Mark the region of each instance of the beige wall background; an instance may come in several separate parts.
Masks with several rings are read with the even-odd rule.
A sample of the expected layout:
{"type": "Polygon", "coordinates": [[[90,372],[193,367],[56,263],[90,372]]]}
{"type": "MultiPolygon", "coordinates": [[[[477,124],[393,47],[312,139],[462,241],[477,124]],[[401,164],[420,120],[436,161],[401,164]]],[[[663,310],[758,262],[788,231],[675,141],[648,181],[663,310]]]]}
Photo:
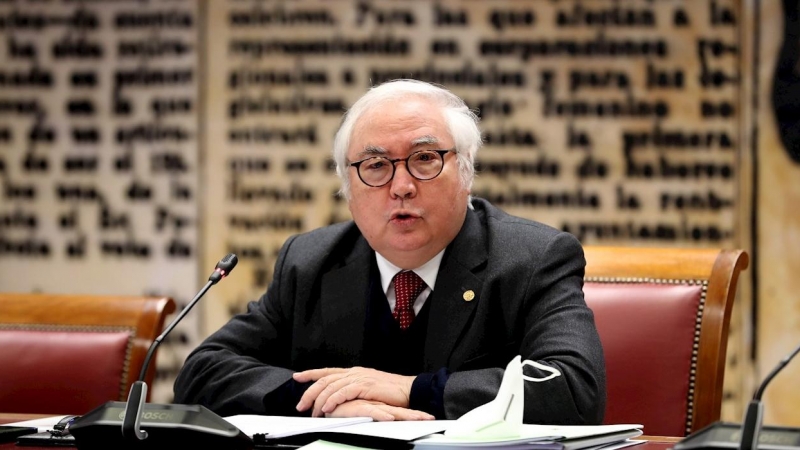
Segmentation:
{"type": "MultiPolygon", "coordinates": [[[[774,67],[783,36],[783,12],[778,1],[731,0],[455,1],[182,1],[167,2],[101,1],[80,5],[51,1],[0,3],[0,256],[1,290],[131,294],[160,293],[187,303],[224,253],[237,252],[241,262],[235,273],[208,294],[201,308],[177,329],[160,355],[156,399],[170,401],[172,380],[186,355],[200,340],[265,292],[279,246],[290,235],[349,218],[346,205],[334,196],[339,184],[328,161],[331,143],[343,109],[374,83],[401,76],[437,81],[462,96],[482,114],[486,145],[480,152],[475,194],[488,198],[510,212],[572,231],[587,245],[742,247],[753,255],[752,270],[742,276],[731,329],[723,420],[739,421],[755,385],[800,339],[794,274],[798,269],[798,188],[791,185],[800,167],[789,159],[778,136],[770,100],[774,67]]],[[[800,425],[791,381],[800,369],[795,362],[767,391],[767,423],[800,425]]]]}
{"type": "MultiPolygon", "coordinates": [[[[757,119],[759,134],[754,157],[758,160],[758,206],[757,225],[758,277],[758,293],[759,297],[756,374],[757,379],[766,376],[778,362],[795,348],[800,340],[800,303],[797,296],[800,280],[794,275],[800,264],[800,216],[796,206],[800,198],[800,187],[796,185],[800,176],[800,165],[790,159],[781,142],[775,126],[775,116],[770,110],[771,80],[782,41],[783,15],[779,2],[762,2],[762,20],[760,24],[761,38],[760,52],[762,64],[757,67],[761,82],[758,90],[759,108],[757,119]]],[[[765,392],[765,402],[768,406],[765,415],[765,422],[799,424],[800,414],[794,406],[800,398],[794,382],[800,375],[800,365],[796,361],[786,367],[765,392]]]]}

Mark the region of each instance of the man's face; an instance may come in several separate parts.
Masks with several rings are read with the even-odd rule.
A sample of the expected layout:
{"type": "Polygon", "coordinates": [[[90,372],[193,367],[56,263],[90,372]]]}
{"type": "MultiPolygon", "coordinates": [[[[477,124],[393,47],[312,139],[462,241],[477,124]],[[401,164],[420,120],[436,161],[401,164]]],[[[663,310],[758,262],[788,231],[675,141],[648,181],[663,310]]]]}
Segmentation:
{"type": "MultiPolygon", "coordinates": [[[[388,184],[380,187],[369,187],[361,181],[355,167],[348,168],[351,185],[350,211],[357,225],[373,249],[401,268],[412,269],[425,263],[448,245],[460,230],[466,215],[468,192],[462,185],[454,152],[445,153],[443,170],[437,178],[424,181],[418,180],[409,174],[404,162],[397,162],[394,177],[388,184]]],[[[454,148],[454,141],[447,128],[440,108],[428,101],[417,97],[407,97],[399,101],[383,104],[364,114],[355,125],[347,154],[348,162],[356,162],[377,154],[391,159],[404,158],[417,151],[454,148]]]]}

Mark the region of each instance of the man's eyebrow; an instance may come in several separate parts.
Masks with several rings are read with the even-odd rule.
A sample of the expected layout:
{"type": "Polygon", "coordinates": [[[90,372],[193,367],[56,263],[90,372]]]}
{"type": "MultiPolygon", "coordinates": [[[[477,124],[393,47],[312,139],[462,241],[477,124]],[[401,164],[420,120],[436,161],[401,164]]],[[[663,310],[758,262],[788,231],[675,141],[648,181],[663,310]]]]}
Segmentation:
{"type": "MultiPolygon", "coordinates": [[[[379,156],[386,156],[389,152],[384,148],[379,146],[367,145],[364,149],[355,155],[356,159],[362,159],[366,157],[379,156]]],[[[411,141],[411,147],[416,148],[428,145],[439,143],[439,139],[431,135],[425,135],[411,141]]]]}
{"type": "Polygon", "coordinates": [[[433,144],[439,144],[439,139],[434,136],[430,135],[426,135],[415,139],[412,142],[412,147],[416,147],[433,144]]]}
{"type": "Polygon", "coordinates": [[[388,153],[387,150],[382,147],[370,145],[367,145],[363,150],[355,155],[357,159],[361,159],[365,157],[378,156],[384,156],[388,153]]]}

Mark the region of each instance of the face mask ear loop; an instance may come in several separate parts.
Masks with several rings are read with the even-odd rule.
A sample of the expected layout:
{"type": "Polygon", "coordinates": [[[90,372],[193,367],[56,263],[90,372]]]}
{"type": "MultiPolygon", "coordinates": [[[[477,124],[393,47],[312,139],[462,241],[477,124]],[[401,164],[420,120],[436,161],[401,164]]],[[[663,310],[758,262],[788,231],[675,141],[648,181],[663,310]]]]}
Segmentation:
{"type": "Polygon", "coordinates": [[[523,374],[522,376],[524,380],[535,382],[543,382],[552,379],[561,375],[561,372],[557,369],[553,367],[547,366],[531,360],[526,360],[522,362],[522,365],[529,365],[541,370],[542,370],[551,374],[543,378],[535,378],[527,376],[523,374]]]}

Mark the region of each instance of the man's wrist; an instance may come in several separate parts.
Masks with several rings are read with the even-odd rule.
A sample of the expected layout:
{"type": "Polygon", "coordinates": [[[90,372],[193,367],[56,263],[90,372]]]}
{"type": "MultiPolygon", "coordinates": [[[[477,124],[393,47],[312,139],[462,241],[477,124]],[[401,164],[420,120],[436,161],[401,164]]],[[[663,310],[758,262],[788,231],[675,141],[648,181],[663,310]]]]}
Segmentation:
{"type": "Polygon", "coordinates": [[[263,399],[264,406],[267,414],[272,415],[297,416],[310,416],[311,410],[299,412],[294,407],[308,388],[314,383],[312,382],[301,383],[289,378],[289,380],[274,390],[266,394],[263,399]]]}
{"type": "Polygon", "coordinates": [[[405,377],[404,377],[407,383],[405,386],[407,394],[408,401],[406,405],[404,406],[410,408],[411,406],[411,394],[413,387],[415,380],[416,382],[417,376],[407,376],[405,377]]]}
{"type": "Polygon", "coordinates": [[[437,419],[445,419],[444,410],[444,387],[451,372],[446,368],[443,368],[434,373],[423,373],[418,375],[413,381],[410,392],[409,399],[409,408],[426,412],[432,415],[437,419]]]}

